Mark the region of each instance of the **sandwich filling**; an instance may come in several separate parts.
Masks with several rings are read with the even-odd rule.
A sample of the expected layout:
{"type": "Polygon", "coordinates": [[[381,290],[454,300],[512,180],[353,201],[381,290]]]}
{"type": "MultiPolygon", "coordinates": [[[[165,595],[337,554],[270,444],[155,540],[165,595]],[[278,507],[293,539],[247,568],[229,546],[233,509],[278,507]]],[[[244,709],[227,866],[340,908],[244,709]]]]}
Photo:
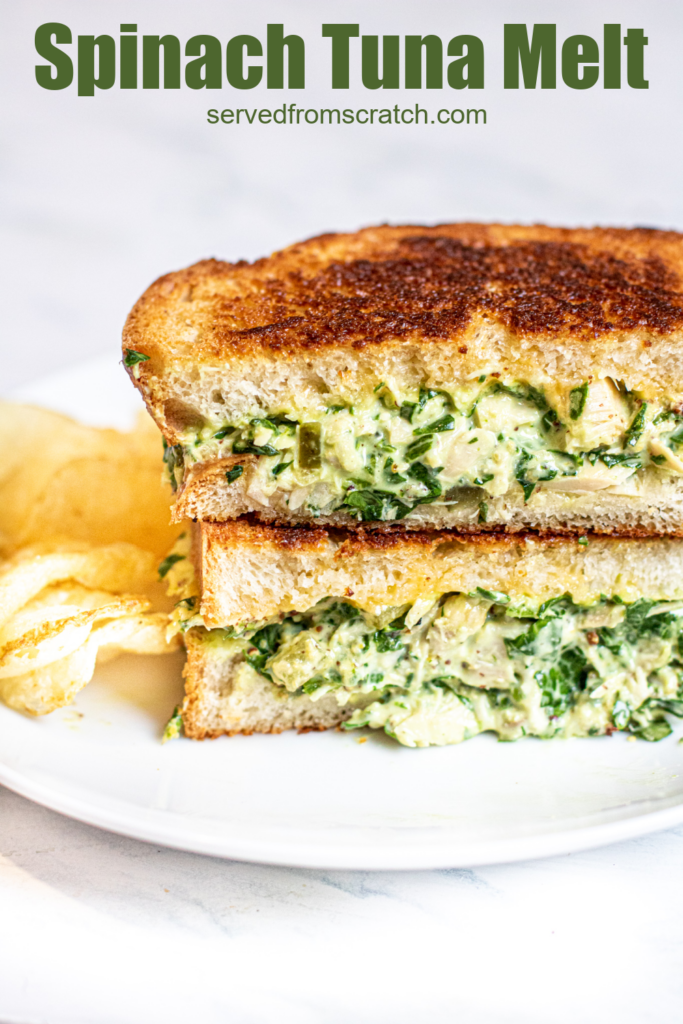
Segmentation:
{"type": "Polygon", "coordinates": [[[351,713],[344,728],[379,728],[410,748],[456,743],[485,731],[495,732],[502,741],[523,737],[590,736],[623,731],[653,742],[672,732],[666,715],[683,716],[683,603],[641,600],[628,604],[613,596],[586,607],[575,604],[568,594],[534,607],[497,592],[480,590],[471,594],[449,594],[371,613],[336,597],[322,601],[307,612],[284,614],[273,620],[222,629],[205,630],[196,611],[198,597],[181,600],[176,617],[180,631],[191,629],[216,657],[232,657],[242,686],[248,686],[250,672],[266,678],[284,700],[307,696],[312,702],[329,693],[351,713]]]}
{"type": "Polygon", "coordinates": [[[467,506],[486,523],[489,499],[517,492],[527,501],[538,492],[639,494],[654,475],[673,477],[683,474],[683,407],[647,401],[608,378],[585,383],[563,394],[549,388],[544,391],[523,383],[502,383],[493,375],[483,376],[472,387],[450,392],[423,387],[406,397],[384,382],[379,382],[362,405],[332,404],[315,409],[260,412],[223,424],[210,424],[187,431],[182,444],[166,448],[164,458],[175,489],[194,465],[226,459],[226,485],[241,487],[255,503],[314,516],[345,510],[360,521],[402,519],[422,503],[467,506]]]}

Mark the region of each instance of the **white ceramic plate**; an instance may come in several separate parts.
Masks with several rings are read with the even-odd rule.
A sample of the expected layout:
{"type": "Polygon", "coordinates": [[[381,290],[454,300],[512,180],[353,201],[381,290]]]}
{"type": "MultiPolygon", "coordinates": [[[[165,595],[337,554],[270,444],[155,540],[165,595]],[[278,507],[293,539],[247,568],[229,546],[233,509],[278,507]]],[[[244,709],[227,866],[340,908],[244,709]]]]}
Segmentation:
{"type": "MultiPolygon", "coordinates": [[[[126,657],[104,666],[72,706],[43,719],[30,720],[0,706],[0,781],[18,793],[74,818],[129,836],[192,851],[257,862],[325,868],[408,869],[467,866],[569,852],[665,828],[683,822],[683,750],[676,734],[657,744],[627,741],[625,736],[552,742],[528,740],[502,745],[486,734],[457,747],[408,750],[375,733],[365,738],[353,733],[236,737],[198,743],[182,739],[160,746],[162,727],[182,692],[180,655],[159,658],[126,657]]],[[[128,425],[139,402],[119,365],[98,361],[24,389],[15,398],[44,404],[97,424],[128,425]]]]}

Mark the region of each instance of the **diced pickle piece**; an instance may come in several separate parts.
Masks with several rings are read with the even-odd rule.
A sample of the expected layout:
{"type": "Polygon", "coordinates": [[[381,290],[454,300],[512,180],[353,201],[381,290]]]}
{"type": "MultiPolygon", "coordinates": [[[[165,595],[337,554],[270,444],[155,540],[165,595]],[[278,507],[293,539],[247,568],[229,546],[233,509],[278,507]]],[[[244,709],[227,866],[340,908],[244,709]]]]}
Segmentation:
{"type": "Polygon", "coordinates": [[[299,427],[298,459],[300,468],[310,470],[321,469],[321,427],[319,423],[302,423],[299,427]]]}
{"type": "Polygon", "coordinates": [[[466,508],[473,508],[478,506],[483,499],[487,497],[487,493],[485,489],[481,487],[464,485],[451,487],[444,496],[444,500],[448,502],[454,502],[459,506],[466,508]]]}

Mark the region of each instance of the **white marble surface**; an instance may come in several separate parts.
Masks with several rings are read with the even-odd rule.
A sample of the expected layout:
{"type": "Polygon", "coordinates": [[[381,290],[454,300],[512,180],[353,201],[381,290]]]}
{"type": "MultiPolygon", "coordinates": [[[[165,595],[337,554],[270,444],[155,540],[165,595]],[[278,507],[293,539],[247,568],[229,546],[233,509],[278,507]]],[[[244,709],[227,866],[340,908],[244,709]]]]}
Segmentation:
{"type": "MultiPolygon", "coordinates": [[[[89,0],[4,0],[0,84],[4,157],[0,166],[3,292],[2,393],[85,357],[115,352],[122,319],[137,295],[159,273],[207,255],[254,257],[308,234],[381,220],[512,219],[575,223],[640,223],[682,227],[680,114],[683,91],[678,54],[683,26],[681,8],[667,0],[486,3],[344,1],[233,4],[199,0],[150,0],[93,5],[89,0]],[[32,34],[39,23],[59,17],[79,33],[111,32],[134,16],[146,32],[258,33],[272,19],[311,40],[307,105],[331,105],[320,21],[361,21],[363,32],[475,32],[484,37],[491,63],[485,98],[490,123],[479,133],[350,130],[326,135],[313,128],[278,136],[266,127],[228,132],[206,126],[204,95],[108,92],[90,99],[39,90],[33,79],[32,34]],[[646,92],[505,94],[500,87],[500,38],[502,21],[558,21],[558,32],[600,32],[604,20],[646,27],[651,88],[646,92]]],[[[39,1024],[134,1024],[161,1021],[310,1022],[456,1020],[471,1022],[643,1022],[680,1017],[683,925],[683,828],[584,854],[507,867],[405,874],[332,873],[248,866],[150,847],[70,821],[0,789],[0,1022],[39,1024]]],[[[360,107],[368,95],[355,89],[347,103],[360,107]]],[[[275,106],[262,91],[250,103],[275,106]]]]}
{"type": "Polygon", "coordinates": [[[678,1018],[683,994],[680,967],[683,950],[683,890],[680,883],[683,828],[598,851],[506,867],[415,873],[354,873],[307,871],[231,863],[147,846],[70,821],[0,789],[0,1020],[60,1024],[221,1022],[297,1024],[427,1020],[534,1024],[619,1021],[628,1024],[678,1018]]]}

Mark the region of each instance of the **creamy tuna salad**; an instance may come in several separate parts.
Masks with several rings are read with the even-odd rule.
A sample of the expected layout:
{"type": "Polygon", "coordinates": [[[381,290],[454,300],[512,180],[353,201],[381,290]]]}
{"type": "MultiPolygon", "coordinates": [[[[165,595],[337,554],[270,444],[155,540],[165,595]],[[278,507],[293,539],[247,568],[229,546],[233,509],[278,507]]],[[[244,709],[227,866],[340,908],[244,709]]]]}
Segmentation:
{"type": "Polygon", "coordinates": [[[181,631],[191,630],[219,656],[234,657],[244,670],[266,678],[287,697],[305,694],[313,701],[328,693],[351,712],[344,728],[379,728],[410,748],[457,743],[487,730],[496,733],[502,741],[523,737],[590,736],[623,731],[653,742],[671,733],[667,715],[683,717],[683,657],[678,647],[683,625],[683,602],[652,602],[644,599],[628,604],[607,597],[590,606],[579,606],[567,595],[536,606],[513,601],[503,593],[480,590],[471,594],[448,594],[371,614],[345,600],[327,599],[306,612],[282,615],[272,621],[206,631],[196,613],[196,596],[181,601],[176,616],[181,631]]]}
{"type": "Polygon", "coordinates": [[[369,398],[359,405],[329,404],[316,409],[258,412],[227,424],[208,424],[187,434],[182,444],[166,448],[164,457],[174,488],[181,484],[185,474],[195,465],[225,459],[227,485],[240,481],[254,501],[265,505],[278,503],[291,511],[315,516],[342,509],[360,520],[400,520],[421,504],[471,504],[486,523],[487,499],[518,492],[527,502],[536,491],[638,493],[647,474],[683,475],[683,408],[673,403],[646,401],[609,378],[586,382],[564,393],[548,387],[543,391],[523,383],[503,383],[494,375],[483,375],[475,384],[452,393],[425,387],[405,396],[380,380],[369,398]]]}

